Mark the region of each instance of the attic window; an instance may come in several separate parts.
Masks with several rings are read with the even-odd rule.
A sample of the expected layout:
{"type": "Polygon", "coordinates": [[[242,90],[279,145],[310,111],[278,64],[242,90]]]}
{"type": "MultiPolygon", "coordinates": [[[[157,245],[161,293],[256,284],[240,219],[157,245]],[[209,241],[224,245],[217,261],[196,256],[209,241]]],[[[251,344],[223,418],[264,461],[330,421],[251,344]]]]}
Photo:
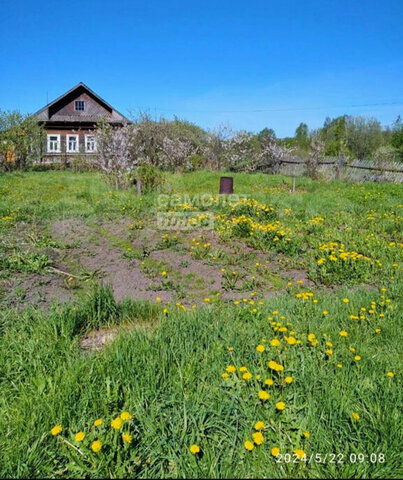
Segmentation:
{"type": "Polygon", "coordinates": [[[78,111],[84,111],[85,109],[85,102],[83,101],[75,101],[75,110],[78,111]]]}

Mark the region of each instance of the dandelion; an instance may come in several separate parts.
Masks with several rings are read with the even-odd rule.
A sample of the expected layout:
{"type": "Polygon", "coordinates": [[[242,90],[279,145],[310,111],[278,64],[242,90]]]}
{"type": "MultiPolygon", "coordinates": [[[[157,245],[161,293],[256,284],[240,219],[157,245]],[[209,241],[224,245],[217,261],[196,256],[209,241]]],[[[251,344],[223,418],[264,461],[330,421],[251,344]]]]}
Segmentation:
{"type": "Polygon", "coordinates": [[[55,426],[51,429],[51,433],[54,437],[55,436],[59,435],[62,431],[62,427],[61,425],[57,425],[55,426]]]}
{"type": "Polygon", "coordinates": [[[210,301],[211,301],[209,297],[205,297],[207,298],[204,298],[204,300],[206,303],[210,303],[210,301]]]}
{"type": "Polygon", "coordinates": [[[324,316],[328,315],[329,312],[327,310],[323,310],[322,313],[324,316]]]}
{"type": "Polygon", "coordinates": [[[248,440],[244,442],[244,446],[246,450],[251,451],[254,449],[254,445],[252,441],[248,440]]]}
{"type": "Polygon", "coordinates": [[[265,351],[265,347],[264,346],[260,344],[260,345],[257,346],[256,349],[257,352],[262,353],[265,351]]]}
{"type": "Polygon", "coordinates": [[[287,376],[286,378],[285,376],[284,382],[288,384],[291,384],[293,382],[293,378],[291,376],[287,376]]]}
{"type": "Polygon", "coordinates": [[[74,438],[76,442],[80,442],[84,440],[85,436],[85,433],[83,431],[79,431],[81,432],[76,433],[74,438]]]}
{"type": "Polygon", "coordinates": [[[242,374],[242,372],[247,372],[247,367],[245,366],[243,366],[239,368],[239,370],[242,374]]]}
{"type": "Polygon", "coordinates": [[[161,298],[160,297],[156,297],[155,301],[158,303],[162,302],[161,301],[161,298]]]}
{"type": "Polygon", "coordinates": [[[198,445],[194,444],[189,447],[190,454],[191,452],[194,455],[198,454],[200,451],[200,447],[198,445]]]}
{"type": "Polygon", "coordinates": [[[270,341],[271,346],[276,347],[280,346],[280,342],[281,343],[279,339],[276,338],[270,341]]]}
{"type": "Polygon", "coordinates": [[[281,411],[285,409],[285,405],[286,406],[284,402],[280,401],[281,402],[277,402],[276,405],[277,410],[281,411]]]}
{"type": "Polygon", "coordinates": [[[265,401],[269,399],[270,398],[270,394],[267,392],[263,390],[262,390],[258,392],[258,396],[260,400],[265,401]]]}
{"type": "Polygon", "coordinates": [[[225,372],[221,374],[221,377],[224,379],[229,379],[229,374],[226,372],[225,372]]]}
{"type": "Polygon", "coordinates": [[[163,276],[166,276],[167,274],[167,273],[165,270],[161,272],[162,277],[163,276]]]}
{"type": "Polygon", "coordinates": [[[231,373],[235,373],[236,371],[236,367],[234,365],[230,365],[226,367],[226,372],[231,373]]]}
{"type": "Polygon", "coordinates": [[[305,455],[305,454],[304,450],[300,449],[295,449],[294,452],[298,459],[301,460],[305,455]]]}
{"type": "Polygon", "coordinates": [[[125,411],[121,413],[120,417],[123,421],[130,420],[132,417],[130,413],[126,411],[125,411]]]}
{"type": "Polygon", "coordinates": [[[376,328],[375,331],[375,333],[379,334],[380,332],[381,334],[381,329],[380,328],[376,328]]]}
{"type": "Polygon", "coordinates": [[[265,385],[272,386],[274,383],[274,381],[270,378],[268,378],[264,381],[265,385]]]}
{"type": "Polygon", "coordinates": [[[360,355],[356,355],[354,358],[355,361],[360,361],[361,360],[361,356],[360,355]]]}
{"type": "Polygon", "coordinates": [[[343,298],[343,302],[347,304],[348,302],[349,304],[349,299],[347,298],[343,298]]]}
{"type": "Polygon", "coordinates": [[[329,356],[333,354],[333,350],[332,349],[328,349],[324,352],[329,356]]]}
{"type": "Polygon", "coordinates": [[[242,377],[245,380],[250,380],[252,377],[252,373],[248,372],[245,372],[242,377]]]}
{"type": "Polygon", "coordinates": [[[132,435],[131,435],[128,433],[123,433],[122,436],[123,441],[127,443],[131,443],[132,441],[132,435]]]}
{"type": "Polygon", "coordinates": [[[259,421],[255,423],[254,428],[254,429],[258,431],[264,429],[266,426],[264,422],[260,421],[259,421]]]}
{"type": "Polygon", "coordinates": [[[277,457],[280,453],[280,449],[278,447],[275,447],[271,448],[271,455],[275,457],[277,457]]]}
{"type": "Polygon", "coordinates": [[[91,445],[91,449],[96,453],[100,451],[102,447],[102,442],[99,440],[95,440],[97,441],[93,441],[91,445]]]}
{"type": "Polygon", "coordinates": [[[111,427],[116,430],[119,430],[122,426],[122,419],[119,417],[117,417],[111,421],[111,427]]]}
{"type": "Polygon", "coordinates": [[[306,430],[306,431],[303,432],[303,436],[306,438],[310,438],[310,432],[306,430]]]}
{"type": "Polygon", "coordinates": [[[390,378],[393,378],[394,377],[394,373],[390,371],[389,372],[388,371],[386,375],[390,378]]]}
{"type": "Polygon", "coordinates": [[[103,424],[103,420],[99,418],[100,419],[96,419],[93,424],[96,427],[101,426],[103,424]]]}
{"type": "Polygon", "coordinates": [[[351,415],[353,419],[353,420],[357,421],[360,420],[360,415],[356,412],[352,412],[352,415],[351,415]]]}
{"type": "Polygon", "coordinates": [[[337,366],[337,368],[341,369],[342,368],[342,364],[339,363],[335,366],[337,366]]]}
{"type": "Polygon", "coordinates": [[[347,337],[348,336],[348,332],[343,330],[344,331],[340,331],[339,334],[339,335],[343,337],[347,337]]]}
{"type": "Polygon", "coordinates": [[[264,442],[264,438],[263,434],[259,431],[252,434],[252,437],[256,445],[260,445],[264,442]]]}

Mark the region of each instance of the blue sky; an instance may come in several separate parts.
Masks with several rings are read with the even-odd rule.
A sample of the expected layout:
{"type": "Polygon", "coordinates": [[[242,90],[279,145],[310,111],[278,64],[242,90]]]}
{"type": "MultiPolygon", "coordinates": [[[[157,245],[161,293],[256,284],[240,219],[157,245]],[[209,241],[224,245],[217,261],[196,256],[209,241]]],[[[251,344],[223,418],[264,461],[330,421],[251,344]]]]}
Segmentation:
{"type": "Polygon", "coordinates": [[[175,114],[209,129],[226,122],[236,129],[257,131],[265,127],[274,128],[278,136],[292,135],[300,122],[305,121],[311,129],[321,126],[326,116],[345,114],[375,116],[385,125],[391,124],[403,110],[403,0],[276,0],[254,1],[222,0],[198,2],[181,1],[93,0],[61,2],[42,0],[0,0],[0,108],[34,112],[82,80],[122,113],[140,108],[158,116],[171,117],[175,114]]]}

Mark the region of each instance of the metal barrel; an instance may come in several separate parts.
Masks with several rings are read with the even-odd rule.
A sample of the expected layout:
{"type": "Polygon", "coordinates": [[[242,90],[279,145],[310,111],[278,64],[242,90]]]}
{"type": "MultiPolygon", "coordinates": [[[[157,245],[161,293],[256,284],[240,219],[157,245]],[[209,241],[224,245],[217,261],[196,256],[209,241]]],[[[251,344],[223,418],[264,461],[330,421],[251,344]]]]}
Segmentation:
{"type": "Polygon", "coordinates": [[[233,177],[220,177],[220,186],[219,193],[222,194],[232,194],[233,192],[233,177]]]}

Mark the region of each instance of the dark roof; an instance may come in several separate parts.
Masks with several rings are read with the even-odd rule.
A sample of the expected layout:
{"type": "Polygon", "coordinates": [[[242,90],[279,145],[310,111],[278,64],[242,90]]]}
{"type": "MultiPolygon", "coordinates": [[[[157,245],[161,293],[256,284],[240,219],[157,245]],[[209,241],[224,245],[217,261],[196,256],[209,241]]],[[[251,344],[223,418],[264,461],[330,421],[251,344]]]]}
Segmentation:
{"type": "Polygon", "coordinates": [[[108,103],[82,82],[81,82],[41,109],[34,114],[37,119],[44,122],[55,122],[59,123],[64,122],[96,123],[103,117],[99,115],[58,115],[56,110],[54,114],[51,113],[54,107],[63,102],[68,97],[74,98],[74,94],[77,90],[81,90],[79,94],[85,92],[94,99],[108,111],[106,118],[109,123],[115,123],[119,124],[126,123],[131,123],[126,117],[116,110],[108,103]]]}

